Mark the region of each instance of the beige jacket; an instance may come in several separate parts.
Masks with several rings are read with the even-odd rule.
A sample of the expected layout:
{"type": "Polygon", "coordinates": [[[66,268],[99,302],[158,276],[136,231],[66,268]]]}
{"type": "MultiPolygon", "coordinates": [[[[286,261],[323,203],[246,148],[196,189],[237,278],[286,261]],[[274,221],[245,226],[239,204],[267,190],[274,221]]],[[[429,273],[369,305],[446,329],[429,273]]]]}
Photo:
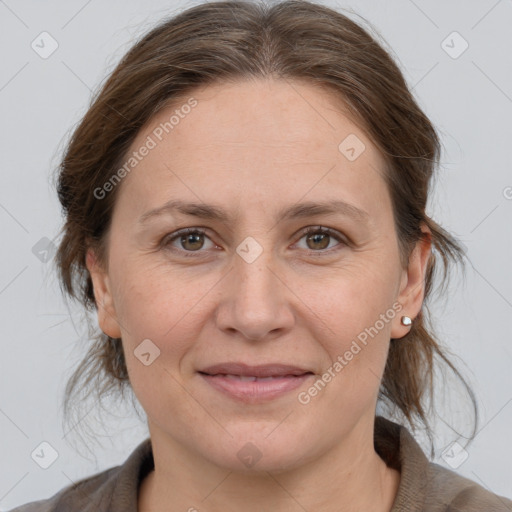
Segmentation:
{"type": "MultiPolygon", "coordinates": [[[[480,485],[446,468],[428,460],[418,443],[405,427],[377,415],[375,422],[375,449],[388,465],[401,471],[401,478],[398,491],[391,512],[512,512],[512,500],[492,493],[480,485]]],[[[12,510],[14,512],[137,512],[137,499],[138,487],[143,478],[154,468],[151,442],[149,438],[138,445],[123,464],[84,479],[63,489],[51,498],[27,504],[12,510]]]]}

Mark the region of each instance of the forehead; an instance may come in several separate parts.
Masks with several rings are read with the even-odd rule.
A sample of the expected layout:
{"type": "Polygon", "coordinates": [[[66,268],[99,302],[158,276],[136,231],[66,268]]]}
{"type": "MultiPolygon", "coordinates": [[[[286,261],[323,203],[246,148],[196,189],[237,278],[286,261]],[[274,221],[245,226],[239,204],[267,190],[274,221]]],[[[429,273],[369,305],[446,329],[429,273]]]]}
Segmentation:
{"type": "Polygon", "coordinates": [[[363,130],[348,116],[342,101],[330,90],[299,81],[281,80],[247,80],[234,83],[213,84],[196,89],[160,111],[141,129],[130,149],[129,155],[147,145],[152,147],[123,181],[128,196],[143,209],[157,206],[175,195],[187,195],[188,199],[210,201],[213,194],[221,201],[248,194],[245,200],[271,198],[275,200],[287,196],[296,201],[307,193],[312,201],[314,196],[343,189],[346,200],[351,195],[370,196],[382,192],[384,159],[363,130]]]}
{"type": "MultiPolygon", "coordinates": [[[[294,146],[293,152],[310,150],[314,147],[324,149],[329,145],[337,151],[340,137],[351,133],[356,134],[362,139],[368,137],[351,117],[345,103],[330,89],[301,80],[247,79],[232,83],[216,83],[198,88],[186,96],[173,100],[170,106],[162,110],[141,130],[143,136],[159,126],[166,132],[161,135],[176,147],[187,147],[194,142],[196,150],[214,144],[244,145],[248,148],[260,144],[266,147],[277,147],[286,152],[286,145],[294,146]],[[192,97],[197,105],[188,109],[192,97]],[[175,125],[170,127],[168,122],[173,118],[175,125]]],[[[377,153],[373,147],[369,151],[377,153]]]]}

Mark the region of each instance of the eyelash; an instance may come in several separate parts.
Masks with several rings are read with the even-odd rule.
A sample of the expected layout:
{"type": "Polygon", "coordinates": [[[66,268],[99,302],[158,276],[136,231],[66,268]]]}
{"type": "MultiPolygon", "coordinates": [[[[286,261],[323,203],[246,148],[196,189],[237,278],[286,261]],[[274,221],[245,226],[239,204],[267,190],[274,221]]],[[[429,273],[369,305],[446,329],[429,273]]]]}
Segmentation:
{"type": "MultiPolygon", "coordinates": [[[[159,245],[163,248],[174,252],[178,252],[187,257],[201,257],[204,251],[188,251],[171,247],[171,243],[180,238],[189,234],[198,234],[207,236],[207,230],[200,228],[186,228],[164,236],[159,245]]],[[[339,242],[341,246],[346,246],[349,244],[340,233],[332,229],[321,226],[311,226],[304,229],[301,233],[299,240],[301,240],[304,236],[316,233],[326,234],[334,238],[339,242]]],[[[332,251],[340,250],[341,249],[332,248],[316,251],[310,249],[309,253],[314,256],[320,256],[326,253],[331,254],[332,251]]]]}

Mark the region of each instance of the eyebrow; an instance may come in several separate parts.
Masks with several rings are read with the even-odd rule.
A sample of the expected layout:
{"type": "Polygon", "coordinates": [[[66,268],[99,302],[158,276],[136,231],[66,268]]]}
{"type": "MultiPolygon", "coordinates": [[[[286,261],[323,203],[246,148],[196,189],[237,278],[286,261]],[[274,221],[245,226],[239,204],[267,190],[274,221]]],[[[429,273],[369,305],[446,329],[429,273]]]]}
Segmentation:
{"type": "MultiPolygon", "coordinates": [[[[364,222],[369,219],[369,214],[365,211],[353,205],[340,200],[332,200],[325,202],[305,202],[282,208],[276,213],[275,220],[288,220],[322,215],[343,214],[356,220],[364,222]]],[[[216,220],[227,223],[233,220],[228,212],[217,206],[203,203],[187,202],[180,200],[170,200],[161,206],[146,212],[138,219],[138,224],[143,224],[156,217],[176,211],[185,215],[194,216],[203,219],[216,220]]]]}

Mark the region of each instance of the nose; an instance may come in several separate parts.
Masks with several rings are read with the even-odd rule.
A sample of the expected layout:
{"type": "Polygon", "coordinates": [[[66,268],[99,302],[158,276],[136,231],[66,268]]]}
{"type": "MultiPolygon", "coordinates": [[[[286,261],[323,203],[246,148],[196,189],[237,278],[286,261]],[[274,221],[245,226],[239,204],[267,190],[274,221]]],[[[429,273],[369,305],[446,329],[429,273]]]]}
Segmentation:
{"type": "Polygon", "coordinates": [[[255,261],[249,262],[235,253],[233,268],[227,277],[217,309],[216,314],[217,327],[225,332],[234,333],[239,333],[243,338],[254,341],[281,336],[293,327],[295,319],[290,299],[294,296],[284,279],[283,272],[278,271],[270,251],[262,252],[255,261]]]}

